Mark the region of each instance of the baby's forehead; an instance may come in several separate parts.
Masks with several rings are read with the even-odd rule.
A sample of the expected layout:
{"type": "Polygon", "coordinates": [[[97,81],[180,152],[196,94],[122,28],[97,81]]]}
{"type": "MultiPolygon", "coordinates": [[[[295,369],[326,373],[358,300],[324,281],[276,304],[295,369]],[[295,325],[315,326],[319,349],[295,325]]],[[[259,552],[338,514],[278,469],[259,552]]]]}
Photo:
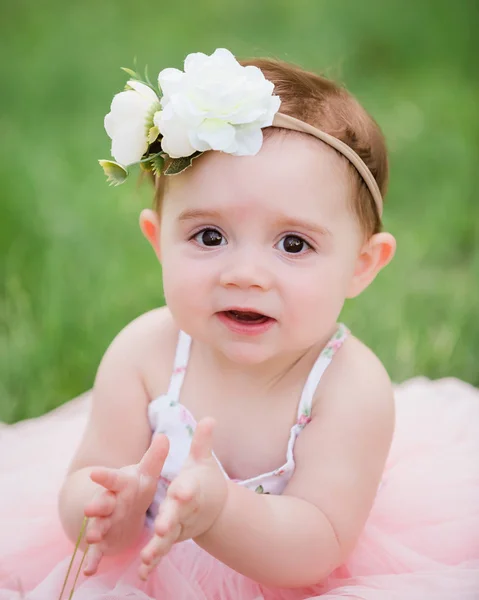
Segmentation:
{"type": "Polygon", "coordinates": [[[221,193],[232,188],[241,189],[250,194],[262,195],[268,192],[279,194],[320,193],[350,194],[350,179],[347,161],[332,148],[320,141],[306,134],[268,127],[261,150],[254,156],[235,156],[221,152],[211,151],[205,153],[193,161],[193,166],[177,176],[172,177],[168,183],[168,191],[174,194],[194,191],[195,195],[221,193]]]}
{"type": "Polygon", "coordinates": [[[173,220],[188,223],[209,219],[213,222],[225,219],[230,225],[247,223],[268,226],[278,222],[297,221],[306,222],[331,230],[354,219],[350,206],[350,181],[347,176],[347,167],[335,151],[316,140],[302,140],[302,134],[269,135],[257,156],[238,157],[214,151],[206,152],[193,162],[193,166],[180,174],[169,178],[163,209],[169,223],[173,220]]]}

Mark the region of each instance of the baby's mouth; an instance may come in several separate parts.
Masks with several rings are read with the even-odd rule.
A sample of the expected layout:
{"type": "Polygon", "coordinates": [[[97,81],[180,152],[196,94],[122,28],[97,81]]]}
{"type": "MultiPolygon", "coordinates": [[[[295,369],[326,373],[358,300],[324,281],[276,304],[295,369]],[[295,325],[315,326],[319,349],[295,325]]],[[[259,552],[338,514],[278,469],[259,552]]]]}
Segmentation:
{"type": "Polygon", "coordinates": [[[246,324],[260,324],[265,323],[273,319],[263,314],[251,311],[231,310],[225,311],[221,313],[230,319],[239,323],[246,324]]]}

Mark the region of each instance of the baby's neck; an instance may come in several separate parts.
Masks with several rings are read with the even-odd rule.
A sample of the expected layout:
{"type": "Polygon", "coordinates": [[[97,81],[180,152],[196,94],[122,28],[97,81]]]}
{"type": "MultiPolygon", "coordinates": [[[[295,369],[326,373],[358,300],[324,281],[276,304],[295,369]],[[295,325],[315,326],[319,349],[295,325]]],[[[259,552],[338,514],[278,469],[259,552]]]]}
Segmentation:
{"type": "Polygon", "coordinates": [[[319,342],[308,348],[272,358],[266,361],[256,364],[247,364],[233,361],[222,353],[207,345],[198,342],[194,342],[192,351],[195,355],[195,361],[199,360],[207,371],[213,370],[219,374],[223,389],[241,389],[245,392],[252,391],[254,396],[259,393],[266,393],[278,387],[285,387],[299,380],[304,381],[321,350],[328,340],[319,342]]]}

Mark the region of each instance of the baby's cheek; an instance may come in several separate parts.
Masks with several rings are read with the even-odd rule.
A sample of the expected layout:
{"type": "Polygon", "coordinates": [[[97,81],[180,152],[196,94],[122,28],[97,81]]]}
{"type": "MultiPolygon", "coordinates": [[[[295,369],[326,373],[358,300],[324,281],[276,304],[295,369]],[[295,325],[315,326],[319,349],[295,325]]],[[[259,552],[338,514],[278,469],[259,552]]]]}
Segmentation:
{"type": "Polygon", "coordinates": [[[329,293],[326,288],[318,290],[310,286],[305,286],[300,295],[300,300],[291,302],[290,317],[290,327],[296,337],[300,337],[304,344],[309,345],[316,343],[318,339],[322,339],[326,335],[337,320],[342,307],[342,302],[329,293]]]}
{"type": "Polygon", "coordinates": [[[173,262],[164,262],[162,270],[162,277],[164,293],[169,305],[170,303],[178,304],[187,303],[191,297],[191,292],[195,285],[195,282],[191,272],[178,260],[173,262]]]}
{"type": "Polygon", "coordinates": [[[162,263],[162,272],[164,287],[177,295],[184,293],[185,290],[197,289],[199,284],[209,276],[201,262],[193,260],[184,253],[178,252],[178,256],[174,256],[171,252],[167,255],[162,263]]]}
{"type": "Polygon", "coordinates": [[[163,287],[165,300],[178,327],[191,335],[197,336],[198,320],[202,321],[202,317],[208,316],[208,311],[211,304],[211,294],[207,292],[205,282],[193,271],[185,271],[173,268],[164,271],[163,287]]]}

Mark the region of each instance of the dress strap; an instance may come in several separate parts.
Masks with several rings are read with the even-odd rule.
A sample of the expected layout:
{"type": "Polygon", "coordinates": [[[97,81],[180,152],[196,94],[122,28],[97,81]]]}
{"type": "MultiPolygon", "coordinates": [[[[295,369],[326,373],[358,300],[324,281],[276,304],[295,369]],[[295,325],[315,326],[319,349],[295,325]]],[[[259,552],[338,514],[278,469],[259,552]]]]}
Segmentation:
{"type": "Polygon", "coordinates": [[[168,395],[171,400],[178,401],[182,384],[183,384],[189,357],[191,342],[191,337],[180,329],[176,350],[173,368],[168,391],[168,395]]]}
{"type": "Polygon", "coordinates": [[[327,367],[328,367],[337,351],[339,350],[351,332],[344,324],[340,323],[337,329],[321,352],[314,364],[309,374],[303,389],[298,409],[298,423],[304,425],[310,420],[311,416],[313,398],[318,385],[327,367]]]}

